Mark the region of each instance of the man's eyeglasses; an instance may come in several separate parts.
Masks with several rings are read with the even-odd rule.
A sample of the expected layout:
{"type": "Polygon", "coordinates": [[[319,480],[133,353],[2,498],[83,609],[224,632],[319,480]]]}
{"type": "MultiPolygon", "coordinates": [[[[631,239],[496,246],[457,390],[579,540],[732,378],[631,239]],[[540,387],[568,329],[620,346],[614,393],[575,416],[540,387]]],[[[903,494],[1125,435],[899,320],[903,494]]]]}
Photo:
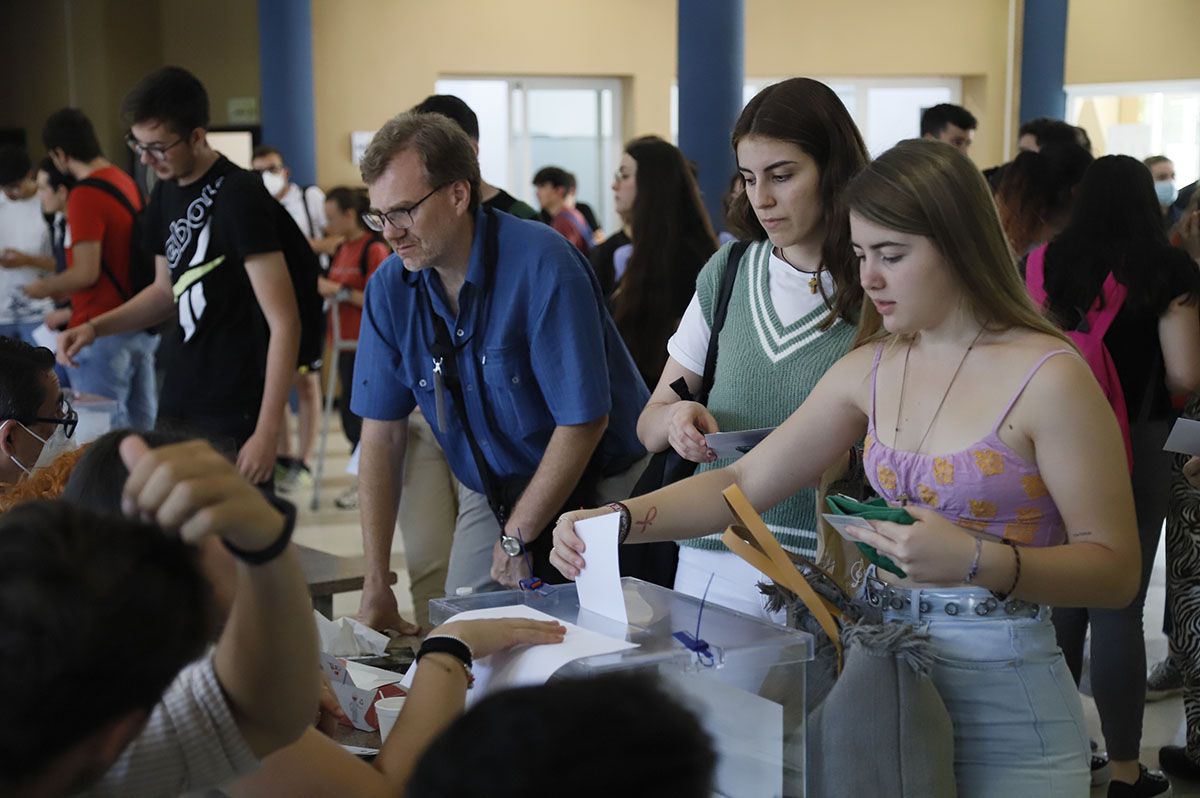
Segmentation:
{"type": "Polygon", "coordinates": [[[419,206],[435,193],[453,182],[452,181],[436,187],[408,208],[397,208],[387,211],[368,211],[361,214],[361,219],[367,228],[376,232],[383,232],[387,223],[400,230],[406,230],[412,227],[414,223],[413,214],[419,206]]]}
{"type": "Polygon", "coordinates": [[[184,141],[182,137],[170,144],[165,145],[159,144],[143,144],[136,139],[132,134],[126,136],[126,143],[130,150],[140,159],[144,154],[148,154],[153,161],[163,161],[166,157],[166,152],[184,141]]]}
{"type": "Polygon", "coordinates": [[[40,423],[64,426],[64,433],[67,438],[72,438],[78,424],[78,414],[64,396],[60,401],[58,411],[61,415],[52,418],[46,417],[35,417],[24,419],[12,419],[29,425],[40,423]]]}

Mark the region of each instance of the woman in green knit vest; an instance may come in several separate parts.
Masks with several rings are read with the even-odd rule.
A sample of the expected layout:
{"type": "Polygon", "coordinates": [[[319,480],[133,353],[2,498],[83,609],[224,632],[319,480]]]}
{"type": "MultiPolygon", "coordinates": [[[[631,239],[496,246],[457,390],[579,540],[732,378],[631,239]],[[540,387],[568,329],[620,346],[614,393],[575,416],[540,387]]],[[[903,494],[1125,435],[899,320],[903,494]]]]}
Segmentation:
{"type": "MultiPolygon", "coordinates": [[[[705,470],[721,465],[705,444],[704,434],[778,426],[805,398],[828,368],[852,346],[862,296],[845,213],[836,204],[836,194],[868,160],[859,132],[837,95],[822,83],[804,78],[794,78],[765,88],[745,107],[733,131],[732,141],[745,190],[733,200],[727,222],[740,238],[753,240],[741,258],[723,329],[719,332],[720,350],[708,406],[680,399],[670,385],[682,376],[693,394],[699,391],[718,291],[733,245],[725,245],[708,261],[698,278],[696,293],[667,349],[670,356],[637,428],[641,442],[653,453],[670,447],[705,470]]],[[[707,588],[710,601],[766,617],[757,583],[766,578],[727,550],[715,534],[682,541],[675,589],[699,597],[707,588]]],[[[815,491],[803,488],[763,516],[784,548],[811,557],[816,551],[815,491]]]]}

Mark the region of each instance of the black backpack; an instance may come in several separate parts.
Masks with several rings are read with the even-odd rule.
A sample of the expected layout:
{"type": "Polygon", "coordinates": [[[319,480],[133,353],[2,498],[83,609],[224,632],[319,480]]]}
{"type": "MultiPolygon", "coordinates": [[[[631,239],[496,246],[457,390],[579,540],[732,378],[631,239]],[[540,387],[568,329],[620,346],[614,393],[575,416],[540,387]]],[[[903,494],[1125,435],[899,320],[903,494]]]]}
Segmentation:
{"type": "MultiPolygon", "coordinates": [[[[95,177],[88,177],[78,183],[73,190],[83,187],[90,187],[100,190],[116,200],[131,216],[132,220],[129,263],[125,282],[120,281],[111,265],[105,261],[103,246],[101,250],[101,272],[113,284],[123,301],[127,301],[154,282],[155,276],[155,254],[145,246],[145,216],[142,210],[135,208],[125,193],[112,183],[95,177]]],[[[146,205],[142,197],[143,210],[146,205]]]]}
{"type": "Polygon", "coordinates": [[[324,301],[318,291],[318,277],[321,273],[318,256],[312,249],[306,236],[282,204],[274,201],[276,212],[276,222],[282,250],[297,301],[300,323],[299,367],[319,367],[324,353],[326,317],[324,311],[324,301]]]}

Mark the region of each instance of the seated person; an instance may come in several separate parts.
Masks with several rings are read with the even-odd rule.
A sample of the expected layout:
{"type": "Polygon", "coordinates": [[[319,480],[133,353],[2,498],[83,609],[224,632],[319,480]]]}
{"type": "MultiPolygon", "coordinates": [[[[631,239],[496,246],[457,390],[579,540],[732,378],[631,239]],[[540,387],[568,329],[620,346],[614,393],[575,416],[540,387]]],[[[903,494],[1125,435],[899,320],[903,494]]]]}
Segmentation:
{"type": "Polygon", "coordinates": [[[0,336],[0,492],[6,492],[10,486],[32,475],[34,471],[49,464],[59,454],[70,447],[76,419],[62,393],[54,368],[54,355],[49,349],[33,346],[18,339],[0,336]]]}
{"type": "MultiPolygon", "coordinates": [[[[299,740],[267,757],[257,771],[224,788],[233,796],[286,795],[292,798],[309,795],[393,796],[400,793],[417,760],[429,742],[463,711],[468,681],[460,661],[446,653],[425,653],[422,658],[428,665],[417,673],[405,707],[373,767],[352,755],[313,727],[306,728],[299,740]]],[[[73,503],[98,512],[119,512],[123,487],[129,473],[121,454],[133,430],[115,430],[92,442],[71,473],[62,496],[73,503]]],[[[450,636],[462,641],[473,657],[481,657],[512,646],[560,642],[566,630],[558,624],[517,619],[450,622],[433,630],[428,639],[450,636]]],[[[235,561],[226,548],[210,538],[200,544],[200,564],[215,599],[216,627],[222,626],[236,601],[235,561]]],[[[159,432],[137,433],[152,448],[166,447],[179,441],[172,435],[159,432]]],[[[330,706],[321,707],[336,715],[336,697],[330,706]]]]}
{"type": "Polygon", "coordinates": [[[649,677],[614,674],[585,680],[563,680],[540,686],[508,690],[485,698],[436,739],[419,762],[405,794],[409,798],[517,798],[562,790],[577,798],[642,795],[660,798],[706,798],[713,794],[716,757],[712,743],[695,716],[672,699],[649,677]],[[513,758],[512,740],[521,740],[519,760],[513,758]]]}
{"type": "Polygon", "coordinates": [[[5,657],[1,699],[7,713],[0,743],[0,793],[11,795],[162,795],[217,785],[256,767],[259,759],[296,739],[311,721],[317,704],[317,647],[304,580],[288,540],[292,521],[241,478],[234,466],[202,442],[193,441],[152,450],[133,435],[121,443],[120,454],[130,472],[120,499],[127,516],[156,520],[158,525],[82,509],[65,502],[30,502],[0,515],[0,619],[7,651],[22,655],[5,657]],[[194,545],[218,536],[236,557],[236,602],[215,649],[205,656],[208,631],[207,587],[195,563],[194,545]]]}

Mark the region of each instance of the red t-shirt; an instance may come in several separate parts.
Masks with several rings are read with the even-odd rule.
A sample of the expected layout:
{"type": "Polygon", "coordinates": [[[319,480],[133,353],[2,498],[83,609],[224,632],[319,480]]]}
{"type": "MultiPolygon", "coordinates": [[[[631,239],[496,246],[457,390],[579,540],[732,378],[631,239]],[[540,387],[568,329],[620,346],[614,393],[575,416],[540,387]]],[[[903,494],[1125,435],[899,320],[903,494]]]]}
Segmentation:
{"type": "MultiPolygon", "coordinates": [[[[125,292],[129,291],[129,262],[133,220],[127,209],[114,198],[99,188],[83,185],[70,191],[67,206],[67,216],[72,248],[67,251],[67,268],[73,267],[74,246],[86,242],[101,242],[101,259],[113,273],[125,292]]],[[[94,284],[72,294],[71,299],[73,312],[68,327],[75,327],[116,307],[125,301],[111,279],[102,271],[94,284]]],[[[107,182],[119,188],[137,209],[143,207],[140,194],[132,178],[114,165],[94,171],[89,177],[107,182]]]]}
{"type": "MultiPolygon", "coordinates": [[[[364,291],[369,278],[390,253],[389,245],[369,235],[365,235],[357,240],[346,242],[337,249],[333,257],[328,278],[353,290],[364,291]],[[362,269],[364,248],[370,246],[366,251],[366,275],[362,269]]],[[[348,302],[341,302],[338,307],[338,315],[340,335],[343,340],[355,340],[359,338],[362,314],[362,309],[348,302]]]]}

